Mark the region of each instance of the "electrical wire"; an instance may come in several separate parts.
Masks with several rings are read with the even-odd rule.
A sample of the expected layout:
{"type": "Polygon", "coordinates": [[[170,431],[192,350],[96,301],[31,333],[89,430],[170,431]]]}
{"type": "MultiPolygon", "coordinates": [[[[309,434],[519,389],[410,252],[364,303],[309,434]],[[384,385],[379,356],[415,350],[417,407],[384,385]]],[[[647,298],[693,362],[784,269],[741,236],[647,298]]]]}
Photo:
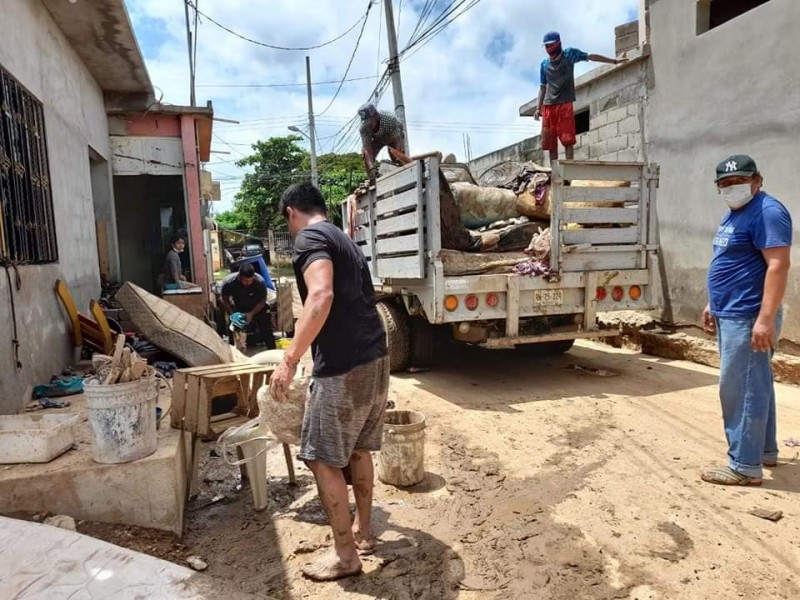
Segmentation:
{"type": "Polygon", "coordinates": [[[343,77],[333,97],[327,107],[316,115],[318,116],[322,116],[330,109],[338,97],[340,92],[352,66],[355,57],[357,52],[367,24],[370,11],[373,5],[373,0],[369,0],[366,12],[364,16],[360,32],[356,41],[355,47],[352,53],[343,77]]]}
{"type": "Polygon", "coordinates": [[[304,47],[287,47],[270,44],[252,39],[222,24],[203,12],[198,10],[195,3],[190,0],[186,0],[187,4],[212,23],[218,27],[239,38],[250,43],[275,50],[290,51],[306,51],[318,49],[332,44],[342,39],[350,33],[364,20],[366,20],[366,14],[360,18],[348,29],[343,33],[329,41],[316,45],[304,47]]]}
{"type": "MultiPolygon", "coordinates": [[[[458,4],[453,7],[449,12],[445,9],[446,14],[443,13],[426,31],[421,34],[418,39],[408,45],[400,54],[404,61],[420,50],[443,31],[443,30],[457,19],[462,16],[482,1],[480,0],[472,0],[460,13],[452,14],[459,8],[465,4],[468,0],[461,0],[458,4]],[[410,54],[406,54],[415,47],[418,47],[410,54]],[[451,18],[443,21],[443,19],[453,14],[451,18]]],[[[454,1],[450,6],[456,4],[454,1]]]]}
{"type": "MultiPolygon", "coordinates": [[[[208,84],[198,85],[195,87],[214,88],[270,88],[293,87],[306,87],[308,83],[284,83],[282,84],[208,84]]],[[[380,75],[368,75],[370,76],[357,77],[345,79],[344,82],[351,82],[377,79],[380,75]]],[[[314,86],[338,84],[340,80],[329,81],[313,82],[310,84],[314,86]]]]}

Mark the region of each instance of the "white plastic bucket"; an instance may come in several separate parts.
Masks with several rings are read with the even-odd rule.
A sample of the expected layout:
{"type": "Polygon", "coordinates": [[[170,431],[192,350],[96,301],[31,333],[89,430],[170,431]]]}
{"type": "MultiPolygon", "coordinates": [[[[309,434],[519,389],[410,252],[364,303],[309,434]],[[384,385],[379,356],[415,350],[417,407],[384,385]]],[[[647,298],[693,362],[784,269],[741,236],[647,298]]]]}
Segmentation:
{"type": "Polygon", "coordinates": [[[412,486],[422,482],[425,478],[424,459],[424,445],[426,421],[423,413],[415,411],[397,410],[390,410],[386,412],[382,438],[382,447],[377,460],[377,473],[379,480],[385,483],[401,487],[412,486]]]}
{"type": "Polygon", "coordinates": [[[92,433],[92,454],[95,462],[109,464],[130,462],[149,456],[157,450],[156,406],[158,398],[158,381],[154,374],[136,381],[110,385],[84,385],[84,391],[92,433]]]}

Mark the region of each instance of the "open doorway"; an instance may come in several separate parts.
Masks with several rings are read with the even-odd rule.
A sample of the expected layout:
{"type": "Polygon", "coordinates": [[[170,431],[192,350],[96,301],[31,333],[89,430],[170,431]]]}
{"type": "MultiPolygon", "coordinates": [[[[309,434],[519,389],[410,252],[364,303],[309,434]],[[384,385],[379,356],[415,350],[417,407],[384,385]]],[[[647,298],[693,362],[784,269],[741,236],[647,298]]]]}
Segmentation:
{"type": "Polygon", "coordinates": [[[90,147],[89,151],[90,179],[95,222],[100,277],[103,283],[119,280],[119,258],[117,245],[115,209],[113,200],[111,178],[108,162],[90,147]]]}
{"type": "Polygon", "coordinates": [[[181,254],[182,268],[187,280],[193,281],[190,246],[183,180],[182,176],[176,175],[167,176],[137,175],[135,176],[114,176],[114,193],[115,197],[121,273],[123,280],[131,282],[154,294],[160,294],[165,258],[173,238],[180,235],[187,241],[186,250],[181,254]]]}

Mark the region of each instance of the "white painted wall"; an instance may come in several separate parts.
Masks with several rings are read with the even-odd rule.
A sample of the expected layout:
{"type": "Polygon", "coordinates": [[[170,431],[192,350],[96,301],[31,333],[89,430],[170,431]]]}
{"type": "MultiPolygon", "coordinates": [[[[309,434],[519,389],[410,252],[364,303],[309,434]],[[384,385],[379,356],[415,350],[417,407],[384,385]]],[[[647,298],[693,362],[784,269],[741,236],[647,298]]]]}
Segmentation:
{"type": "Polygon", "coordinates": [[[0,413],[14,412],[24,404],[24,392],[27,386],[46,381],[72,362],[67,323],[53,290],[54,280],[60,276],[71,288],[80,309],[87,310],[90,298],[99,296],[100,288],[89,158],[89,146],[105,159],[109,158],[108,132],[102,92],[39,0],[2,0],[0,24],[0,64],[33,93],[44,105],[51,184],[57,227],[59,262],[54,265],[21,267],[19,271],[22,281],[22,291],[18,293],[16,303],[23,370],[17,373],[12,359],[10,306],[5,276],[0,280],[0,413]]]}
{"type": "Polygon", "coordinates": [[[800,3],[796,0],[773,0],[697,37],[696,0],[649,0],[652,53],[652,84],[648,109],[649,158],[662,166],[658,198],[661,235],[674,320],[695,324],[706,301],[705,277],[711,256],[713,235],[725,209],[713,184],[715,164],[730,154],[745,153],[753,156],[765,176],[765,189],[784,203],[793,215],[795,240],[793,256],[794,267],[785,304],[784,338],[800,343],[800,199],[797,180],[798,144],[800,137],[800,48],[796,39],[800,24],[800,3]]]}

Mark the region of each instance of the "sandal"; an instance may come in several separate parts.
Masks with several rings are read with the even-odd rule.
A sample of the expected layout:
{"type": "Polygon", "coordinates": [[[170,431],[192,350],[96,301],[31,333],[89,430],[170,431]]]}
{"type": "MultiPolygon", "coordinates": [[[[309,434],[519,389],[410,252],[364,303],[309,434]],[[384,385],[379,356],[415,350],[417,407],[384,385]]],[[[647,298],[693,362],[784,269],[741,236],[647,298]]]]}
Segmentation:
{"type": "Polygon", "coordinates": [[[747,476],[734,470],[729,467],[717,468],[706,471],[701,474],[701,479],[706,482],[719,485],[738,486],[762,486],[762,478],[758,477],[753,477],[747,476]]]}

